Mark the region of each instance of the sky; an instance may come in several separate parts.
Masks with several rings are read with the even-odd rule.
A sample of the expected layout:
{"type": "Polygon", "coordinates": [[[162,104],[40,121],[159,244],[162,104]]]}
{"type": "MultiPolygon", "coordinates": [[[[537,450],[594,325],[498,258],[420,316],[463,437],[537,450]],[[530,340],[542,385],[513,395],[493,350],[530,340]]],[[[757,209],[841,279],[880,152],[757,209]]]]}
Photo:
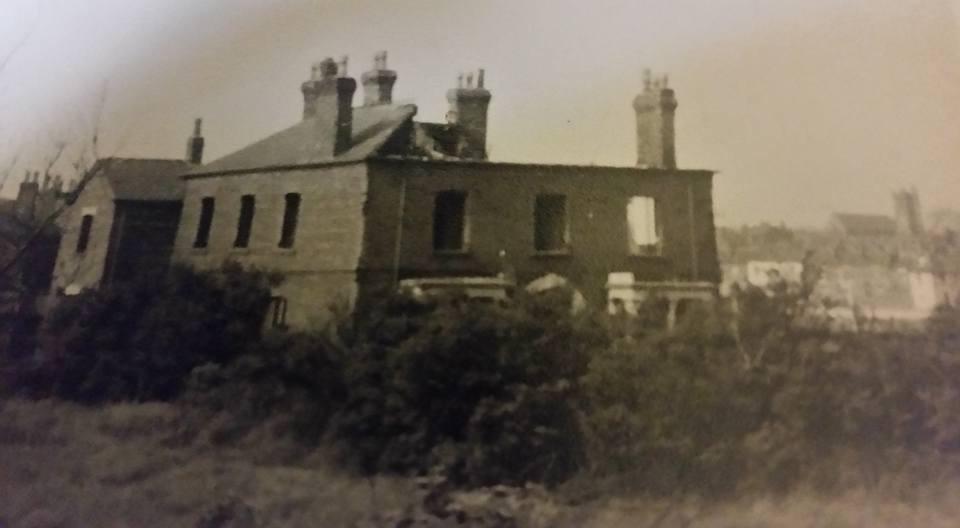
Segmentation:
{"type": "Polygon", "coordinates": [[[394,99],[417,103],[419,120],[443,121],[446,90],[454,86],[458,73],[483,68],[492,95],[487,147],[493,160],[630,166],[636,162],[632,99],[641,88],[644,67],[668,75],[677,96],[677,152],[680,168],[715,169],[715,215],[720,226],[764,222],[823,227],[833,211],[892,214],[891,191],[915,185],[925,210],[960,207],[960,0],[488,0],[481,2],[430,0],[295,0],[289,1],[233,0],[0,0],[0,58],[15,50],[0,76],[0,168],[16,159],[16,171],[1,192],[12,196],[24,169],[40,168],[56,143],[81,144],[99,115],[99,154],[138,157],[182,157],[194,117],[203,117],[207,160],[215,159],[297,122],[303,107],[299,84],[308,77],[311,64],[325,57],[350,56],[349,75],[359,77],[379,50],[389,51],[389,66],[399,73],[394,99]]]}

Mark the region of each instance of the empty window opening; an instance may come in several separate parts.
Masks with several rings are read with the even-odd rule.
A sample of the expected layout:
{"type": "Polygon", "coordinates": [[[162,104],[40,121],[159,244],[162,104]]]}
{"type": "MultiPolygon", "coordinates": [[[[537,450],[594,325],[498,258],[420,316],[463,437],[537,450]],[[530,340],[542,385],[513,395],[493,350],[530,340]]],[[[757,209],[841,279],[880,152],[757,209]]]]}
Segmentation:
{"type": "Polygon", "coordinates": [[[459,191],[445,191],[437,194],[435,198],[433,222],[433,245],[435,251],[460,251],[465,249],[467,224],[466,213],[466,193],[459,191]]]}
{"type": "Polygon", "coordinates": [[[630,199],[627,206],[627,220],[629,236],[628,241],[631,255],[659,255],[661,246],[661,230],[657,219],[656,202],[654,198],[643,196],[635,196],[630,199]]]}
{"type": "Polygon", "coordinates": [[[301,199],[300,194],[296,193],[289,193],[285,195],[285,205],[279,247],[284,248],[289,248],[294,245],[301,199]]]}
{"type": "Polygon", "coordinates": [[[283,329],[287,328],[286,318],[287,314],[287,300],[285,297],[275,296],[271,298],[269,310],[270,324],[271,328],[283,329]]]}
{"type": "Polygon", "coordinates": [[[195,248],[206,248],[208,244],[212,223],[215,205],[214,198],[210,197],[206,197],[201,200],[201,206],[200,215],[194,245],[195,248]]]}
{"type": "Polygon", "coordinates": [[[76,253],[84,253],[88,246],[91,233],[94,216],[89,214],[82,217],[76,248],[76,253]]]}
{"type": "Polygon", "coordinates": [[[248,247],[250,238],[255,208],[255,197],[252,195],[243,195],[241,198],[241,207],[238,222],[236,238],[234,242],[234,247],[240,248],[244,248],[248,247]]]}
{"type": "Polygon", "coordinates": [[[566,196],[558,194],[541,194],[536,197],[534,215],[534,245],[536,251],[560,251],[567,249],[568,239],[568,231],[566,207],[566,196]]]}

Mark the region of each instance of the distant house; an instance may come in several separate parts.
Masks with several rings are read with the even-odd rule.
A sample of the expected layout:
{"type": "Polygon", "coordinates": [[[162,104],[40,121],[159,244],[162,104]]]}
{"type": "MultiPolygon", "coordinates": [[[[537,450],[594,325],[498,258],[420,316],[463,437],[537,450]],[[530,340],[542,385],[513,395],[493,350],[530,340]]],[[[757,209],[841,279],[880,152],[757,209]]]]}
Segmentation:
{"type": "Polygon", "coordinates": [[[188,160],[162,159],[108,158],[99,160],[90,171],[87,182],[62,220],[63,232],[56,261],[54,288],[57,293],[69,295],[162,272],[168,267],[182,207],[184,185],[181,176],[200,160],[202,145],[198,122],[196,131],[188,146],[188,160]]]}
{"type": "Polygon", "coordinates": [[[484,71],[460,79],[459,85],[447,92],[449,110],[445,124],[416,121],[417,106],[391,101],[396,72],[387,69],[385,55],[377,55],[373,69],[363,74],[363,106],[352,105],[357,82],[329,58],[314,66],[310,79],[301,86],[304,102],[303,119],[284,130],[186,173],[182,217],[176,239],[174,259],[203,270],[215,268],[227,260],[280,272],[287,278],[275,291],[275,323],[303,328],[326,321],[332,304],[363,305],[396,291],[402,284],[435,288],[439,284],[493,284],[505,277],[520,287],[548,274],[558,275],[581,291],[588,301],[604,307],[614,290],[654,291],[675,301],[711,296],[719,279],[713,214],[711,170],[677,170],[673,126],[676,98],[664,80],[648,79],[633,104],[637,119],[637,167],[615,167],[493,162],[487,159],[487,115],[492,93],[484,86],[484,71]],[[615,273],[616,285],[607,281],[615,273]]]}
{"type": "Polygon", "coordinates": [[[896,236],[898,232],[896,223],[894,219],[885,215],[867,214],[836,213],[831,216],[830,224],[831,228],[844,235],[852,237],[878,237],[883,238],[896,236]]]}
{"type": "Polygon", "coordinates": [[[63,197],[62,188],[63,184],[59,177],[43,176],[42,181],[39,173],[27,173],[21,183],[16,200],[0,200],[0,266],[3,270],[0,274],[0,350],[27,350],[30,346],[24,341],[29,340],[39,322],[43,308],[43,301],[50,287],[60,233],[57,224],[46,221],[60,205],[63,197]]]}
{"type": "Polygon", "coordinates": [[[833,214],[830,220],[830,227],[841,234],[852,237],[881,239],[899,236],[904,237],[922,237],[924,233],[920,203],[918,193],[915,189],[909,190],[899,190],[892,193],[894,217],[872,214],[837,213],[833,214]]]}
{"type": "Polygon", "coordinates": [[[733,292],[732,285],[766,287],[770,280],[796,284],[801,281],[805,256],[820,268],[819,279],[813,293],[814,299],[824,301],[834,319],[856,326],[858,319],[875,321],[880,328],[888,324],[915,324],[927,318],[939,303],[960,301],[960,258],[956,250],[956,241],[949,236],[949,229],[939,229],[944,223],[935,215],[932,233],[927,233],[921,220],[919,199],[915,190],[901,190],[893,193],[893,216],[838,213],[832,216],[827,230],[794,230],[776,237],[769,236],[771,230],[762,226],[738,230],[722,229],[720,246],[723,250],[723,292],[733,292]]]}

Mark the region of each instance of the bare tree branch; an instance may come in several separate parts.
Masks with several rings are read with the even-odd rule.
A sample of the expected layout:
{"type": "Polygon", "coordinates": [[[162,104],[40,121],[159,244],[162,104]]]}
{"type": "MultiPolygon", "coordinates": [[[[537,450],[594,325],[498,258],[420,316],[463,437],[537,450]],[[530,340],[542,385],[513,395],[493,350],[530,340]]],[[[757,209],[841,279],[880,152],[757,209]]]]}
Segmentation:
{"type": "MultiPolygon", "coordinates": [[[[0,79],[2,79],[4,73],[13,59],[28,42],[36,26],[36,21],[8,51],[0,59],[0,79]]],[[[20,156],[19,148],[12,157],[0,174],[0,189],[3,188],[15,168],[20,156]]]]}
{"type": "Polygon", "coordinates": [[[0,190],[2,190],[16,166],[19,159],[20,153],[16,152],[0,173],[0,190]]]}
{"type": "Polygon", "coordinates": [[[66,148],[66,142],[61,141],[56,144],[54,151],[48,158],[44,168],[43,173],[45,176],[49,175],[52,169],[62,156],[66,148]]]}
{"type": "MultiPolygon", "coordinates": [[[[44,234],[75,201],[87,185],[96,175],[107,171],[113,159],[109,158],[101,159],[99,154],[100,146],[100,131],[102,123],[102,116],[106,101],[106,85],[105,83],[93,112],[89,134],[89,140],[79,147],[76,158],[71,162],[71,166],[78,178],[76,186],[66,194],[63,203],[35,225],[34,229],[9,260],[0,267],[0,281],[9,282],[5,280],[44,234]]],[[[55,142],[55,150],[47,160],[44,174],[48,175],[67,150],[67,141],[55,142]]]]}

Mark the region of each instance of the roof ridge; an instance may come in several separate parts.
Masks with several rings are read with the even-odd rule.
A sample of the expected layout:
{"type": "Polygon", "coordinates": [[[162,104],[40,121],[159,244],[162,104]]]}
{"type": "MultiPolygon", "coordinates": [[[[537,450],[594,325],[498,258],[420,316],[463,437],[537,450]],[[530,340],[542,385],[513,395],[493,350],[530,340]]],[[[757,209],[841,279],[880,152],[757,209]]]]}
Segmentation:
{"type": "Polygon", "coordinates": [[[354,107],[351,143],[348,149],[336,154],[330,154],[331,143],[335,139],[331,130],[312,126],[313,119],[302,120],[246,145],[210,162],[188,171],[186,176],[224,174],[279,167],[313,166],[319,164],[361,161],[378,155],[380,150],[399,129],[416,115],[417,108],[415,104],[403,103],[386,104],[354,107]]]}

